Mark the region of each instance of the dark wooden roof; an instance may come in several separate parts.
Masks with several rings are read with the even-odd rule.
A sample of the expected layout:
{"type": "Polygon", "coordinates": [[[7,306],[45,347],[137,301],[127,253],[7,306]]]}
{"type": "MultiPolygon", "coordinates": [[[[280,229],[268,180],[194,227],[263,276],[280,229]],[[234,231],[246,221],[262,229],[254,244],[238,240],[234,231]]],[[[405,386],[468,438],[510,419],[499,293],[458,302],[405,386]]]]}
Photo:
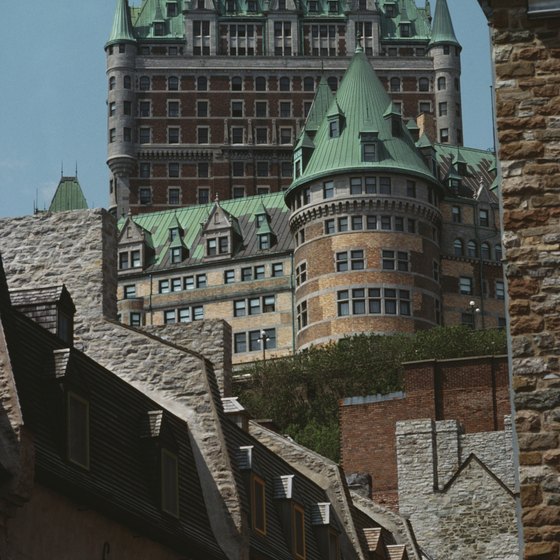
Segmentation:
{"type": "Polygon", "coordinates": [[[65,349],[61,340],[15,310],[3,309],[0,318],[4,324],[10,325],[9,350],[26,427],[34,436],[37,480],[80,504],[90,507],[182,553],[187,549],[194,559],[226,559],[212,534],[186,423],[160,407],[144,394],[75,349],[65,349]],[[89,401],[90,423],[90,466],[89,471],[66,460],[65,393],[70,389],[89,401]],[[161,512],[157,463],[160,445],[170,446],[179,459],[180,519],[161,512]],[[150,415],[154,411],[159,411],[162,425],[155,438],[145,438],[150,415]]]}

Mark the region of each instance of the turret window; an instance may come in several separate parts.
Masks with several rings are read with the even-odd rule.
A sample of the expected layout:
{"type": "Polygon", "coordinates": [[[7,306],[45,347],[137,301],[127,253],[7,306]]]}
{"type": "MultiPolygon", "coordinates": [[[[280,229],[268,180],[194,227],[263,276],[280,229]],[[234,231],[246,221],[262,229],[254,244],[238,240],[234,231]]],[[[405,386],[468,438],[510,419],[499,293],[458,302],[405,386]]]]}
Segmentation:
{"type": "Polygon", "coordinates": [[[333,120],[329,122],[329,134],[330,138],[335,138],[339,137],[339,125],[338,120],[333,120]]]}
{"type": "Polygon", "coordinates": [[[335,264],[337,272],[345,272],[351,270],[361,270],[365,269],[364,250],[352,250],[350,251],[338,252],[335,256],[335,264]]]}
{"type": "Polygon", "coordinates": [[[439,116],[447,116],[448,112],[448,106],[447,102],[440,102],[438,108],[439,106],[439,116]]]}
{"type": "Polygon", "coordinates": [[[332,181],[328,181],[323,184],[323,199],[327,199],[335,197],[334,196],[335,191],[334,186],[334,182],[332,181]]]}
{"type": "Polygon", "coordinates": [[[443,54],[448,55],[450,54],[450,46],[448,45],[444,45],[443,48],[443,54]]]}
{"type": "Polygon", "coordinates": [[[449,129],[447,128],[444,128],[440,129],[440,142],[443,143],[448,143],[449,141],[449,129]]]}
{"type": "Polygon", "coordinates": [[[362,143],[362,160],[365,162],[375,162],[377,159],[376,155],[377,153],[377,148],[376,143],[372,142],[373,143],[362,143]]]}
{"type": "Polygon", "coordinates": [[[298,305],[296,309],[297,313],[297,326],[298,330],[300,330],[307,326],[308,322],[307,300],[302,302],[302,303],[298,305]]]}
{"type": "Polygon", "coordinates": [[[109,90],[111,90],[115,89],[116,83],[116,78],[113,76],[112,75],[109,79],[109,90]]]}
{"type": "Polygon", "coordinates": [[[126,89],[131,89],[131,78],[129,75],[125,75],[123,79],[123,87],[126,89]]]}
{"type": "Polygon", "coordinates": [[[439,77],[437,81],[437,89],[440,90],[445,90],[446,88],[446,78],[444,77],[439,77]]]}

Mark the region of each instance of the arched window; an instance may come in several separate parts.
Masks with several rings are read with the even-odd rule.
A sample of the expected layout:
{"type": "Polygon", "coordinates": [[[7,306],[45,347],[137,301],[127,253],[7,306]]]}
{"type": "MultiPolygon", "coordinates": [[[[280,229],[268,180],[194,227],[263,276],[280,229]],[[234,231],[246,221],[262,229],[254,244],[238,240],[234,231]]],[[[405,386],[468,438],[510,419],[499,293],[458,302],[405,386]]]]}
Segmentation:
{"type": "Polygon", "coordinates": [[[116,84],[116,78],[113,76],[112,75],[109,79],[109,90],[113,90],[115,88],[116,84]]]}
{"type": "Polygon", "coordinates": [[[390,79],[390,91],[393,92],[400,92],[401,90],[401,82],[400,78],[396,77],[394,77],[390,79]]]}
{"type": "Polygon", "coordinates": [[[266,78],[261,76],[255,78],[255,90],[258,91],[266,91],[266,78]]]}
{"type": "Polygon", "coordinates": [[[439,77],[437,81],[437,86],[438,90],[445,90],[446,88],[446,78],[444,77],[439,77]]]}
{"type": "Polygon", "coordinates": [[[147,76],[141,76],[139,80],[139,89],[143,91],[149,90],[150,88],[150,78],[147,76]]]}
{"type": "Polygon", "coordinates": [[[304,77],[303,83],[304,87],[304,91],[314,91],[315,87],[315,79],[312,77],[304,77]]]}
{"type": "Polygon", "coordinates": [[[178,77],[174,76],[170,76],[168,79],[168,90],[171,91],[177,91],[179,88],[179,81],[178,77]]]}
{"type": "Polygon", "coordinates": [[[491,258],[491,252],[490,245],[487,243],[482,243],[481,246],[481,258],[485,260],[490,260],[491,258]]]}
{"type": "Polygon", "coordinates": [[[332,91],[337,91],[338,87],[338,80],[336,77],[332,77],[332,76],[328,78],[327,82],[329,86],[332,91]]]}
{"type": "Polygon", "coordinates": [[[131,78],[129,75],[125,75],[123,79],[123,85],[125,89],[130,89],[131,87],[131,78]]]}
{"type": "Polygon", "coordinates": [[[503,261],[502,260],[502,250],[501,243],[500,245],[499,243],[495,245],[495,260],[499,262],[503,261]]]}
{"type": "Polygon", "coordinates": [[[197,90],[200,91],[207,91],[208,89],[208,81],[206,77],[204,76],[199,76],[197,79],[197,90]]]}
{"type": "Polygon", "coordinates": [[[476,257],[477,255],[477,245],[475,241],[471,240],[470,240],[467,245],[467,256],[470,257],[476,257]]]}
{"type": "Polygon", "coordinates": [[[429,79],[427,78],[420,78],[418,82],[418,87],[419,91],[425,92],[429,91],[429,79]]]}
{"type": "Polygon", "coordinates": [[[454,255],[457,256],[463,256],[464,252],[463,245],[463,241],[460,239],[455,239],[454,244],[454,255]]]}
{"type": "Polygon", "coordinates": [[[231,78],[231,90],[234,91],[242,91],[243,81],[242,83],[242,78],[238,76],[235,76],[231,78]]]}
{"type": "Polygon", "coordinates": [[[290,81],[289,77],[281,77],[279,81],[279,90],[282,91],[290,91],[290,81]]]}

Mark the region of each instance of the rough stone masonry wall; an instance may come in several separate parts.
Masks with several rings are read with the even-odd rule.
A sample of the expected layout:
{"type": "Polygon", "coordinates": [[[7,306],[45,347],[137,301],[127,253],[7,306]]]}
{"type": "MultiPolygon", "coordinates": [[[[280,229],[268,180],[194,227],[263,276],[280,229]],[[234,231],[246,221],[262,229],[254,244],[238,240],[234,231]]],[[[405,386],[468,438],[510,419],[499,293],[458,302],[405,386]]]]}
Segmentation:
{"type": "Polygon", "coordinates": [[[400,514],[409,518],[420,546],[435,560],[469,560],[473,559],[498,560],[519,560],[515,500],[513,492],[512,430],[462,435],[457,421],[444,421],[436,422],[428,419],[398,422],[396,431],[399,484],[400,514]],[[498,474],[504,474],[505,480],[496,480],[498,474]],[[481,461],[476,459],[477,454],[485,458],[481,461]]]}
{"type": "Polygon", "coordinates": [[[560,555],[560,389],[559,340],[560,320],[560,18],[528,19],[527,0],[479,0],[491,24],[496,80],[496,110],[500,160],[502,172],[503,222],[512,352],[513,389],[515,393],[516,427],[519,442],[520,476],[523,527],[526,559],[557,559],[560,555]]]}

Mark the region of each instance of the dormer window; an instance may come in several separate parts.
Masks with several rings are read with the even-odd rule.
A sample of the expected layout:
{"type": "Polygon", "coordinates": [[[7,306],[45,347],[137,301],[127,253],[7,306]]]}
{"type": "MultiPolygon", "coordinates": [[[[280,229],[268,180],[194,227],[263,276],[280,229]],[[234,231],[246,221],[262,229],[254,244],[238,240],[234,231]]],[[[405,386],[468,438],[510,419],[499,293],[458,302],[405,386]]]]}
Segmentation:
{"type": "Polygon", "coordinates": [[[385,14],[386,16],[391,18],[395,17],[396,13],[396,7],[394,3],[393,2],[389,2],[385,4],[385,14]]]}
{"type": "Polygon", "coordinates": [[[251,474],[251,502],[252,524],[253,530],[266,537],[266,491],[265,481],[261,478],[254,474],[251,474]]]}
{"type": "Polygon", "coordinates": [[[257,215],[256,216],[256,227],[258,228],[267,221],[266,216],[265,214],[259,214],[257,215]]]}
{"type": "Polygon", "coordinates": [[[248,0],[247,5],[247,11],[252,13],[257,12],[257,4],[256,0],[248,0]]]}
{"type": "Polygon", "coordinates": [[[259,249],[262,250],[269,249],[271,246],[271,235],[268,233],[264,234],[262,234],[258,235],[258,241],[259,249]]]}
{"type": "Polygon", "coordinates": [[[340,132],[339,128],[339,124],[338,120],[333,120],[329,122],[329,134],[330,138],[335,138],[339,137],[340,132]]]}
{"type": "Polygon", "coordinates": [[[174,17],[178,15],[178,7],[176,2],[168,2],[166,6],[167,10],[167,17],[174,17]]]}
{"type": "Polygon", "coordinates": [[[174,227],[169,229],[169,240],[172,241],[179,237],[180,233],[179,229],[178,227],[174,227]]]}
{"type": "Polygon", "coordinates": [[[318,4],[317,0],[309,0],[309,12],[318,12],[318,4]]]}
{"type": "Polygon", "coordinates": [[[182,251],[181,247],[174,247],[170,249],[170,260],[172,264],[176,264],[181,262],[182,260],[182,251]]]}
{"type": "Polygon", "coordinates": [[[165,22],[155,22],[154,25],[154,36],[161,36],[165,35],[165,22]]]}
{"type": "Polygon", "coordinates": [[[362,144],[362,162],[373,162],[377,161],[377,147],[375,142],[368,142],[362,144]]]}
{"type": "Polygon", "coordinates": [[[410,23],[401,23],[400,26],[400,33],[401,37],[410,37],[411,35],[411,27],[410,23]]]}
{"type": "Polygon", "coordinates": [[[63,312],[59,309],[57,319],[57,336],[67,344],[72,346],[73,336],[73,322],[72,317],[67,314],[63,312]]]}
{"type": "Polygon", "coordinates": [[[449,186],[453,192],[453,193],[458,195],[461,184],[461,180],[459,179],[452,178],[450,179],[449,180],[449,186]]]}
{"type": "Polygon", "coordinates": [[[227,254],[229,251],[229,238],[226,236],[220,236],[207,239],[207,249],[206,253],[208,257],[215,256],[219,254],[227,254]]]}

